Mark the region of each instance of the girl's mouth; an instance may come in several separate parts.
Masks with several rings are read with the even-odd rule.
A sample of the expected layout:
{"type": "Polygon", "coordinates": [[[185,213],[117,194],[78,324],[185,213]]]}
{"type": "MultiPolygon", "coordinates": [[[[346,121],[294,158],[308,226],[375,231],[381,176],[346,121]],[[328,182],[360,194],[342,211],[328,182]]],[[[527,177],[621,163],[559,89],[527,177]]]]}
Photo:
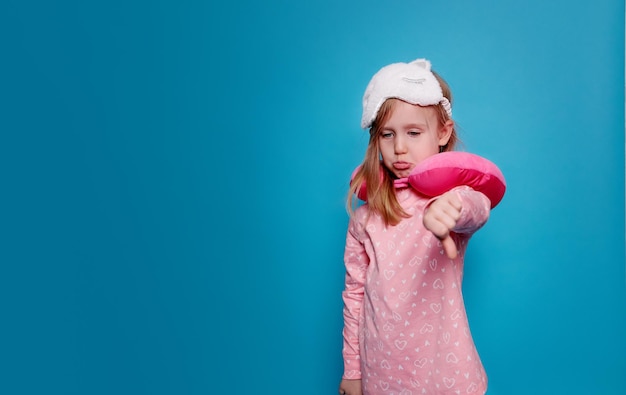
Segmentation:
{"type": "Polygon", "coordinates": [[[410,163],[406,162],[394,162],[393,165],[394,169],[397,170],[406,170],[410,169],[411,165],[410,163]]]}

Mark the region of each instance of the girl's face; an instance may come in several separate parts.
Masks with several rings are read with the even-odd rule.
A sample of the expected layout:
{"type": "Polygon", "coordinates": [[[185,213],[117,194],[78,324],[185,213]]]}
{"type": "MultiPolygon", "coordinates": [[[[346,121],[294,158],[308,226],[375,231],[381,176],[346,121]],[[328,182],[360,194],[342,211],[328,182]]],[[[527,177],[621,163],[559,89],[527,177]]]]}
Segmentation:
{"type": "Polygon", "coordinates": [[[450,137],[453,126],[453,121],[449,120],[442,126],[439,122],[436,110],[432,107],[422,107],[418,105],[413,105],[399,100],[395,100],[388,120],[382,125],[379,137],[379,144],[384,166],[392,172],[396,178],[408,177],[412,169],[420,162],[430,156],[439,153],[439,147],[445,145],[450,137]]]}

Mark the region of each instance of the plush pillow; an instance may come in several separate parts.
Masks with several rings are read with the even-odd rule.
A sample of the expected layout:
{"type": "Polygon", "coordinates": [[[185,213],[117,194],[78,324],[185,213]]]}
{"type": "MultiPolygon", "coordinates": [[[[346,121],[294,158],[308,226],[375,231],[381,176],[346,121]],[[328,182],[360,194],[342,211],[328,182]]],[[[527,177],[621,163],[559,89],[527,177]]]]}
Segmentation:
{"type": "MultiPolygon", "coordinates": [[[[409,184],[420,193],[429,197],[435,197],[441,195],[455,187],[465,185],[483,193],[490,199],[492,209],[503,199],[506,188],[506,184],[503,174],[495,164],[480,156],[466,152],[450,151],[434,155],[420,162],[412,171],[408,178],[409,184]]],[[[364,183],[358,192],[358,197],[365,201],[367,197],[367,191],[364,183]]],[[[357,173],[358,167],[353,174],[357,173]]]]}
{"type": "Polygon", "coordinates": [[[503,199],[506,188],[506,184],[503,174],[494,163],[480,156],[468,152],[450,151],[434,155],[417,164],[408,177],[409,184],[419,192],[430,197],[438,196],[455,187],[465,185],[483,193],[490,199],[492,209],[503,199]]]}

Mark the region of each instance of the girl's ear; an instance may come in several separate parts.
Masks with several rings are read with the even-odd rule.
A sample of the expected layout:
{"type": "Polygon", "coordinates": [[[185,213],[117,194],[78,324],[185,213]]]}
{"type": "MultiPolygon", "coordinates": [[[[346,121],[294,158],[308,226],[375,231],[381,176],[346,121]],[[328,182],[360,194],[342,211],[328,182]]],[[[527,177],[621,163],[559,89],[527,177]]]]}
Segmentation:
{"type": "Polygon", "coordinates": [[[451,136],[454,126],[454,121],[452,120],[447,120],[444,124],[440,129],[438,133],[439,141],[439,146],[446,146],[451,136]]]}

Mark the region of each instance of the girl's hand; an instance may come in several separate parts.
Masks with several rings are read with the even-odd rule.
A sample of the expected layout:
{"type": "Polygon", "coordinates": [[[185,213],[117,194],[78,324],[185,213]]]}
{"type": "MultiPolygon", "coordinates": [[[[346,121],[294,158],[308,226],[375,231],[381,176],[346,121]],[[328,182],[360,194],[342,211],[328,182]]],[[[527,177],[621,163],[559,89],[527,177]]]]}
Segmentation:
{"type": "Polygon", "coordinates": [[[362,395],[361,381],[360,379],[352,380],[346,379],[342,379],[339,389],[339,394],[348,395],[362,395]]]}
{"type": "Polygon", "coordinates": [[[426,210],[423,217],[423,223],[425,227],[441,240],[446,255],[451,259],[457,258],[457,249],[453,239],[450,237],[450,232],[455,226],[461,215],[462,203],[456,192],[450,191],[445,193],[435,200],[426,210]]]}

